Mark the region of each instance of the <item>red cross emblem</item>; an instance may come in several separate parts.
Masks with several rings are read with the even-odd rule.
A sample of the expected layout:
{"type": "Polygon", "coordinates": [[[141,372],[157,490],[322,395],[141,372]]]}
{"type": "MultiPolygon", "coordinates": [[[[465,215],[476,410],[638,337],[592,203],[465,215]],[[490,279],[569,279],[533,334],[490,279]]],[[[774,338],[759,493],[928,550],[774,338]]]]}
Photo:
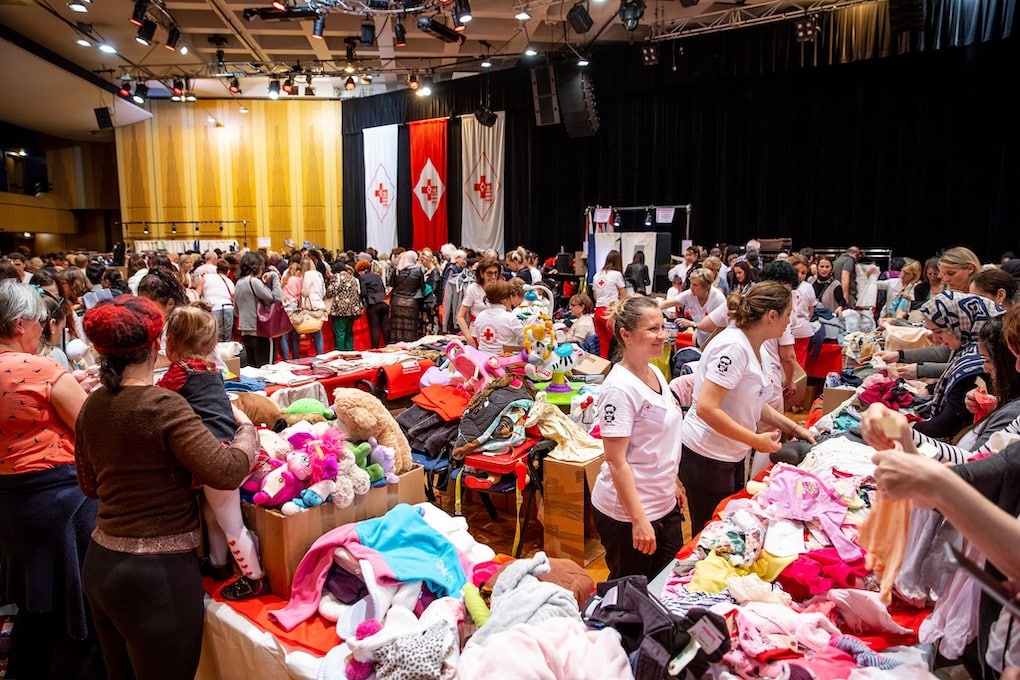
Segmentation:
{"type": "Polygon", "coordinates": [[[480,199],[484,201],[491,202],[493,197],[492,194],[492,183],[486,181],[486,175],[481,175],[478,182],[473,184],[473,188],[478,194],[480,199]]]}
{"type": "Polygon", "coordinates": [[[433,203],[437,202],[439,186],[433,185],[431,179],[427,179],[425,185],[419,190],[428,202],[433,203]]]}
{"type": "Polygon", "coordinates": [[[483,333],[483,337],[487,342],[491,342],[494,339],[495,335],[491,327],[486,327],[483,333]]]}
{"type": "Polygon", "coordinates": [[[605,281],[604,278],[600,278],[597,285],[600,286],[600,287],[605,285],[605,281]]]}
{"type": "Polygon", "coordinates": [[[379,201],[380,205],[384,206],[388,206],[388,190],[384,188],[382,183],[380,182],[377,188],[374,192],[374,194],[379,201]]]}

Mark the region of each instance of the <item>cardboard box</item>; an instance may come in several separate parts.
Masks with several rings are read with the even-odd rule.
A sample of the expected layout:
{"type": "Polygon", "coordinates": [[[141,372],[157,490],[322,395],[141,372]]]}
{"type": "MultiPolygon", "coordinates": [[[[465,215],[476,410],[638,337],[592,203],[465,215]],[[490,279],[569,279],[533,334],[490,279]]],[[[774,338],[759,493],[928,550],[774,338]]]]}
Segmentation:
{"type": "Polygon", "coordinates": [[[240,357],[233,357],[231,358],[225,359],[225,363],[229,372],[235,376],[239,376],[241,367],[240,364],[240,357]]]}
{"type": "Polygon", "coordinates": [[[370,489],[367,494],[357,497],[351,506],[342,509],[329,502],[288,517],[274,510],[243,503],[242,508],[246,524],[259,538],[261,563],[269,579],[273,594],[289,600],[294,573],[299,563],[313,543],[328,531],[345,524],[381,516],[400,503],[416,504],[425,501],[423,468],[416,466],[411,470],[401,475],[398,483],[370,489]]]}
{"type": "Polygon", "coordinates": [[[603,455],[585,462],[572,462],[546,458],[544,464],[542,521],[544,528],[544,550],[549,557],[569,558],[582,567],[587,565],[605,553],[594,525],[593,512],[590,502],[590,492],[603,461],[603,455]]]}
{"type": "Polygon", "coordinates": [[[612,365],[610,361],[594,354],[589,353],[584,356],[583,360],[572,369],[574,373],[582,375],[607,375],[611,369],[612,365]]]}
{"type": "Polygon", "coordinates": [[[823,400],[822,407],[823,415],[830,413],[841,404],[855,394],[856,390],[853,388],[841,388],[825,387],[823,391],[823,400]]]}

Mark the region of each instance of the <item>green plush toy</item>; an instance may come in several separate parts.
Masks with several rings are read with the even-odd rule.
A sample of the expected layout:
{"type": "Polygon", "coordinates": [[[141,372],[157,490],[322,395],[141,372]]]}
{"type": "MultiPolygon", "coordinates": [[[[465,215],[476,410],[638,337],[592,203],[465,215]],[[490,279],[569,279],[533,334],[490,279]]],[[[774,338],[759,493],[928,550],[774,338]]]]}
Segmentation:
{"type": "Polygon", "coordinates": [[[349,441],[345,443],[354,455],[357,466],[365,471],[369,476],[372,485],[375,486],[381,481],[385,484],[385,472],[383,468],[380,464],[371,462],[370,457],[372,446],[370,442],[363,442],[356,444],[351,444],[349,441]]]}
{"type": "Polygon", "coordinates": [[[313,398],[302,398],[297,400],[281,410],[282,414],[295,415],[316,415],[320,416],[326,420],[333,420],[336,416],[333,410],[318,400],[313,398]]]}

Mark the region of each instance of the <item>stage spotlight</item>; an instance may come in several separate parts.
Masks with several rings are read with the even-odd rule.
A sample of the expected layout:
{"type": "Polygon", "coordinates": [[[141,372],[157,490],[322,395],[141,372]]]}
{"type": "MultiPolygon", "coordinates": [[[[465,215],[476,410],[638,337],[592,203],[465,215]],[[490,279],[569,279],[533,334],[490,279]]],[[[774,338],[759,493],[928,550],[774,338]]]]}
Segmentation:
{"type": "Polygon", "coordinates": [[[175,26],[173,26],[168,33],[168,36],[164,46],[168,51],[176,51],[180,36],[180,30],[175,26]]]}
{"type": "Polygon", "coordinates": [[[448,43],[459,42],[463,43],[465,38],[454,30],[433,18],[421,16],[417,20],[418,29],[438,39],[448,43]]]}
{"type": "Polygon", "coordinates": [[[150,0],[136,0],[130,20],[130,22],[140,27],[144,21],[150,0]]]}
{"type": "Polygon", "coordinates": [[[269,84],[268,89],[268,97],[273,100],[277,100],[280,95],[280,81],[277,79],[272,79],[269,84]]]}
{"type": "Polygon", "coordinates": [[[459,16],[461,22],[465,24],[472,22],[472,15],[469,0],[456,0],[454,14],[459,16]]]}
{"type": "Polygon", "coordinates": [[[417,74],[411,73],[408,77],[408,86],[410,90],[417,90],[419,86],[419,82],[417,74]]]}
{"type": "Polygon", "coordinates": [[[644,0],[622,0],[619,12],[621,20],[627,31],[633,32],[637,27],[644,14],[645,8],[644,0]]]}
{"type": "Polygon", "coordinates": [[[356,88],[357,84],[353,76],[349,76],[346,80],[344,84],[344,88],[348,91],[352,91],[356,88]]]}
{"type": "Polygon", "coordinates": [[[183,80],[179,79],[174,79],[172,83],[171,91],[172,97],[175,101],[179,101],[183,95],[185,90],[185,86],[183,80]]]}
{"type": "Polygon", "coordinates": [[[326,18],[325,14],[320,14],[316,16],[313,24],[312,37],[315,38],[322,39],[325,26],[326,18]]]}
{"type": "Polygon", "coordinates": [[[451,16],[452,20],[453,30],[459,33],[464,32],[466,28],[465,24],[461,20],[459,15],[455,7],[451,12],[451,16]]]}
{"type": "Polygon", "coordinates": [[[376,35],[374,23],[370,17],[366,17],[366,19],[362,22],[360,30],[360,40],[363,45],[373,45],[375,42],[376,35]]]}
{"type": "Polygon", "coordinates": [[[406,29],[404,23],[401,21],[395,21],[393,25],[394,39],[394,45],[397,47],[405,47],[407,43],[406,38],[406,29]]]}
{"type": "Polygon", "coordinates": [[[136,42],[142,45],[147,46],[151,45],[156,29],[156,23],[149,19],[144,19],[142,24],[139,28],[136,35],[136,42]]]}
{"type": "Polygon", "coordinates": [[[148,93],[148,86],[143,82],[139,82],[136,86],[132,99],[135,103],[140,105],[145,103],[148,93]]]}
{"type": "Polygon", "coordinates": [[[292,79],[289,77],[284,80],[282,86],[282,90],[288,94],[292,94],[294,89],[294,84],[292,79]]]}
{"type": "Polygon", "coordinates": [[[122,79],[122,80],[118,90],[118,94],[122,97],[127,98],[131,96],[131,80],[128,76],[122,79]]]}
{"type": "Polygon", "coordinates": [[[657,45],[649,42],[646,42],[641,49],[643,65],[648,66],[653,66],[659,64],[659,51],[657,45]]]}
{"type": "Polygon", "coordinates": [[[235,77],[230,81],[229,86],[229,91],[233,94],[240,94],[241,91],[238,78],[235,77]]]}
{"type": "Polygon", "coordinates": [[[416,96],[425,97],[430,96],[432,93],[433,80],[430,76],[426,76],[421,79],[420,85],[416,91],[416,96]]]}

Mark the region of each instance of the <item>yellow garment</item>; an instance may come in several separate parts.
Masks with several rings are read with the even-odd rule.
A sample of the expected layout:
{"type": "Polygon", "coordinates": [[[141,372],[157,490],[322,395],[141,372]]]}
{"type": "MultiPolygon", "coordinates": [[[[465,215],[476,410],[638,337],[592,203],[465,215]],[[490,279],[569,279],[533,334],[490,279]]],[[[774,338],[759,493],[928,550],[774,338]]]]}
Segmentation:
{"type": "Polygon", "coordinates": [[[525,421],[525,427],[537,426],[543,437],[555,441],[557,445],[549,455],[558,460],[581,462],[591,460],[603,454],[602,443],[586,432],[556,406],[548,403],[545,392],[538,392],[525,421]]]}
{"type": "Polygon", "coordinates": [[[773,582],[786,567],[796,560],[797,556],[778,557],[763,550],[759,553],[759,557],[750,569],[734,566],[725,558],[720,556],[713,550],[695,565],[694,576],[688,587],[688,592],[704,592],[713,594],[721,592],[727,587],[728,580],[734,576],[746,576],[753,573],[766,582],[773,582]]]}
{"type": "Polygon", "coordinates": [[[909,499],[889,501],[880,491],[875,497],[871,510],[860,527],[858,543],[866,552],[865,558],[866,566],[874,571],[880,582],[880,599],[887,604],[891,603],[893,583],[902,565],[906,548],[912,505],[909,499]]]}

